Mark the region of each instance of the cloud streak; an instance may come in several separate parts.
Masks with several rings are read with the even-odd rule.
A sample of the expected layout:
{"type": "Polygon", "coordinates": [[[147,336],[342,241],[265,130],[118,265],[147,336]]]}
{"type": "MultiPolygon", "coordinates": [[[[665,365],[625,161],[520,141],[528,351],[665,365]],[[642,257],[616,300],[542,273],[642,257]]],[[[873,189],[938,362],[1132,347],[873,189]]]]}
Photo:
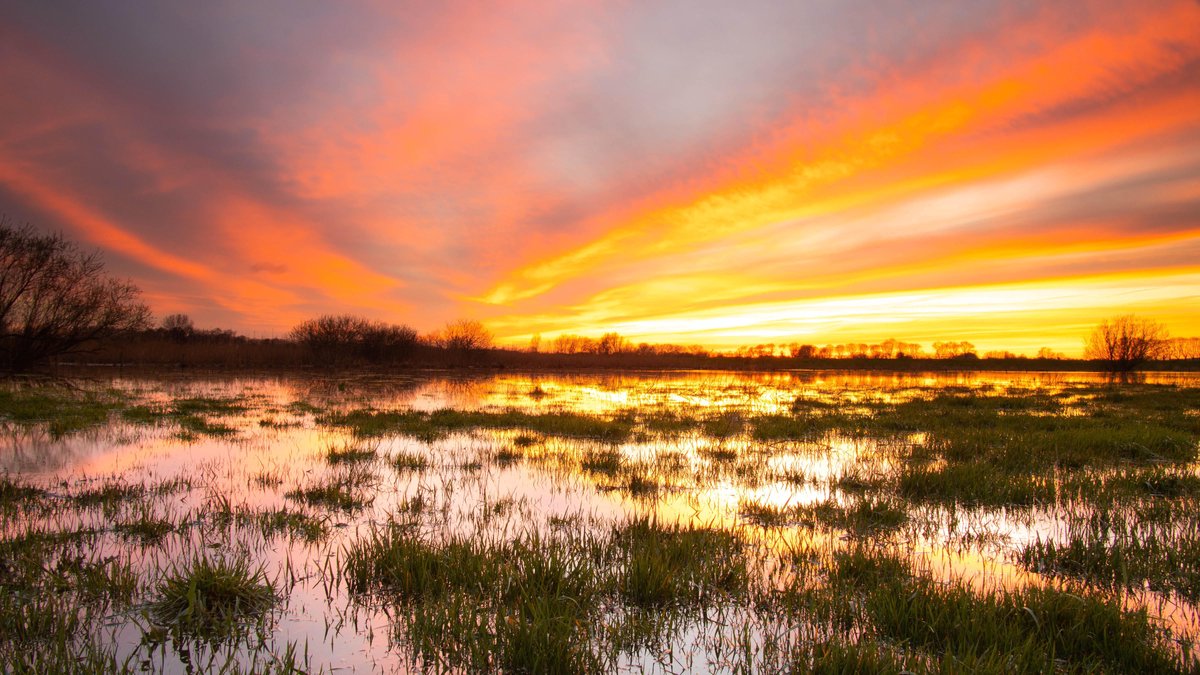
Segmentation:
{"type": "Polygon", "coordinates": [[[315,313],[348,311],[428,329],[457,316],[478,316],[512,344],[539,333],[624,331],[636,339],[729,345],[758,340],[840,342],[851,338],[972,339],[984,347],[1043,344],[1076,352],[1081,327],[1118,311],[1151,311],[1179,334],[1200,334],[1200,321],[1187,311],[1200,248],[1200,47],[1200,5],[1185,0],[1148,3],[1136,13],[1108,0],[1047,7],[1044,3],[978,2],[916,7],[901,2],[777,3],[662,2],[645,3],[360,3],[205,3],[182,10],[99,3],[18,6],[0,22],[0,84],[13,102],[0,109],[0,211],[102,247],[112,268],[140,284],[160,314],[187,310],[200,323],[276,335],[315,313]],[[1022,303],[1040,332],[1019,330],[1022,303]]]}

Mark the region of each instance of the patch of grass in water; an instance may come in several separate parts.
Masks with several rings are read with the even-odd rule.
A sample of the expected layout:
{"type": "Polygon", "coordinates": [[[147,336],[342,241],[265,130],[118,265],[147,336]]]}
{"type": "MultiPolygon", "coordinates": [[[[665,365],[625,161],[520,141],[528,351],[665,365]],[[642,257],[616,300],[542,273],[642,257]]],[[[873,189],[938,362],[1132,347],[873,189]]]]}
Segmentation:
{"type": "Polygon", "coordinates": [[[125,403],[121,397],[111,392],[101,393],[51,386],[33,387],[0,388],[0,421],[10,421],[24,426],[44,424],[52,437],[59,438],[107,422],[111,412],[122,407],[125,403]]]}
{"type": "Polygon", "coordinates": [[[632,433],[633,421],[623,418],[608,419],[566,412],[530,413],[512,410],[502,412],[441,410],[431,412],[413,411],[378,411],[363,409],[349,412],[327,415],[319,419],[319,423],[349,428],[354,433],[361,436],[376,436],[390,434],[403,434],[427,441],[435,440],[453,432],[468,431],[474,429],[510,429],[531,431],[550,436],[574,438],[589,438],[610,442],[624,442],[632,433]]]}
{"type": "MultiPolygon", "coordinates": [[[[836,639],[825,642],[803,645],[792,653],[790,668],[791,673],[809,673],[815,675],[856,675],[869,673],[880,674],[886,673],[893,674],[923,671],[918,666],[919,660],[893,646],[865,640],[860,640],[852,642],[836,639]]],[[[991,672],[966,670],[965,672],[991,672]]]]}
{"type": "Polygon", "coordinates": [[[20,507],[28,507],[37,504],[45,494],[43,490],[12,480],[8,474],[0,474],[0,511],[13,511],[20,507]]]}
{"type": "Polygon", "coordinates": [[[205,418],[197,415],[187,415],[176,418],[180,430],[177,437],[183,440],[194,440],[200,436],[221,437],[229,437],[237,434],[237,430],[229,425],[212,422],[205,418]]]}
{"type": "Polygon", "coordinates": [[[470,588],[498,583],[498,568],[490,558],[493,554],[478,542],[456,538],[436,547],[405,528],[394,526],[372,533],[370,537],[351,546],[346,552],[344,567],[352,593],[385,592],[390,596],[408,600],[440,595],[456,588],[470,588]]]}
{"type": "Polygon", "coordinates": [[[504,446],[493,453],[492,458],[496,465],[502,468],[510,466],[519,462],[524,459],[525,456],[518,446],[504,446]]]}
{"type": "Polygon", "coordinates": [[[325,460],[331,465],[360,463],[374,460],[377,456],[376,448],[357,443],[347,442],[339,444],[332,444],[327,447],[325,453],[325,460]]]}
{"type": "Polygon", "coordinates": [[[391,467],[400,473],[413,472],[420,472],[426,470],[429,466],[429,460],[424,456],[415,452],[403,451],[398,451],[390,460],[391,467]]]}
{"type": "Polygon", "coordinates": [[[583,471],[591,474],[614,478],[620,473],[625,462],[623,454],[617,448],[589,448],[584,454],[581,460],[581,467],[583,471]]]}
{"type": "Polygon", "coordinates": [[[311,542],[320,541],[328,532],[326,521],[299,511],[291,510],[286,507],[280,507],[261,511],[239,512],[237,516],[238,522],[256,525],[265,537],[281,534],[311,542]]]}
{"type": "Polygon", "coordinates": [[[645,608],[675,605],[701,605],[744,592],[748,582],[744,544],[736,535],[722,530],[662,525],[651,519],[635,519],[614,532],[614,540],[618,551],[623,551],[624,560],[618,584],[621,597],[632,605],[645,608]]]}
{"type": "Polygon", "coordinates": [[[163,405],[141,405],[126,407],[121,413],[122,417],[131,423],[150,426],[173,422],[180,427],[177,437],[183,440],[193,440],[202,436],[225,437],[235,435],[238,431],[229,425],[213,422],[207,418],[214,416],[225,416],[243,413],[249,409],[244,398],[215,398],[196,397],[177,399],[163,405]]]}
{"type": "Polygon", "coordinates": [[[536,436],[525,434],[517,434],[513,440],[513,445],[517,448],[527,448],[542,442],[541,439],[536,436]]]}
{"type": "Polygon", "coordinates": [[[1063,667],[1073,671],[1108,670],[1112,672],[1177,672],[1178,667],[1160,630],[1150,623],[1145,613],[1124,613],[1117,601],[1034,587],[1016,591],[1001,591],[978,594],[957,585],[946,585],[927,579],[914,579],[903,583],[881,586],[870,592],[867,602],[868,613],[881,635],[962,661],[974,661],[1003,653],[1013,668],[1021,672],[1054,672],[1063,667]]]}
{"type": "Polygon", "coordinates": [[[246,625],[263,621],[277,602],[276,590],[262,567],[253,568],[247,556],[220,556],[198,555],[166,572],[157,589],[158,598],[150,604],[150,617],[159,625],[181,633],[207,639],[219,639],[233,636],[246,625]]]}
{"type": "Polygon", "coordinates": [[[142,509],[137,519],[117,524],[114,529],[126,539],[134,539],[145,546],[158,544],[168,535],[174,533],[177,529],[176,524],[169,520],[157,517],[149,507],[142,509]]]}
{"type": "Polygon", "coordinates": [[[855,418],[842,414],[831,413],[827,414],[806,414],[792,415],[774,414],[757,416],[750,419],[751,436],[759,441],[818,440],[831,431],[836,430],[848,435],[857,435],[859,426],[855,418]]]}
{"type": "Polygon", "coordinates": [[[764,528],[780,527],[796,521],[797,512],[795,508],[786,505],[780,506],[763,501],[751,500],[744,500],[739,503],[739,517],[749,522],[764,528]]]}
{"type": "Polygon", "coordinates": [[[843,505],[832,499],[828,499],[810,506],[798,507],[794,510],[802,520],[814,524],[822,524],[847,530],[856,534],[866,534],[894,530],[909,521],[907,511],[900,505],[885,497],[864,497],[853,501],[851,505],[843,505]]]}
{"type": "Polygon", "coordinates": [[[729,438],[740,434],[745,430],[746,421],[740,412],[726,412],[705,418],[700,421],[700,428],[706,436],[720,439],[729,438]]]}
{"type": "Polygon", "coordinates": [[[457,537],[435,544],[404,528],[393,526],[353,545],[345,556],[346,576],[354,592],[381,594],[402,601],[404,619],[396,626],[426,668],[487,670],[498,667],[507,672],[600,672],[599,663],[592,646],[593,619],[598,606],[596,595],[606,587],[583,549],[541,539],[537,534],[506,543],[487,545],[479,541],[457,537]]]}
{"type": "Polygon", "coordinates": [[[727,446],[723,444],[715,444],[701,448],[699,454],[715,464],[730,464],[737,461],[738,457],[738,453],[736,449],[727,446]]]}
{"type": "Polygon", "coordinates": [[[1022,547],[1017,556],[1018,561],[1028,569],[1047,575],[1075,579],[1103,588],[1120,591],[1147,588],[1165,594],[1173,594],[1191,603],[1200,602],[1200,520],[1196,517],[1196,503],[1164,503],[1152,501],[1131,505],[1119,505],[1101,509],[1071,523],[1065,540],[1038,540],[1022,547]]]}
{"type": "Polygon", "coordinates": [[[953,503],[988,507],[1017,506],[1025,507],[1054,501],[1056,494],[1055,484],[1052,477],[1002,471],[989,464],[977,462],[946,464],[937,467],[922,462],[909,464],[903,468],[899,478],[898,491],[902,497],[917,502],[953,503]]]}
{"type": "Polygon", "coordinates": [[[361,469],[362,465],[348,465],[342,471],[326,476],[314,484],[296,488],[285,493],[285,498],[303,502],[310,505],[349,511],[353,511],[363,508],[373,501],[373,497],[364,494],[364,490],[374,479],[374,475],[368,470],[361,469]]]}
{"type": "Polygon", "coordinates": [[[700,427],[702,423],[701,420],[666,409],[661,409],[641,414],[641,422],[647,431],[659,434],[670,435],[684,433],[700,427]]]}
{"type": "Polygon", "coordinates": [[[147,492],[144,486],[128,484],[116,481],[105,481],[101,486],[87,489],[72,494],[70,498],[74,503],[83,508],[103,507],[107,511],[114,509],[122,502],[138,500],[144,498],[147,492]]]}

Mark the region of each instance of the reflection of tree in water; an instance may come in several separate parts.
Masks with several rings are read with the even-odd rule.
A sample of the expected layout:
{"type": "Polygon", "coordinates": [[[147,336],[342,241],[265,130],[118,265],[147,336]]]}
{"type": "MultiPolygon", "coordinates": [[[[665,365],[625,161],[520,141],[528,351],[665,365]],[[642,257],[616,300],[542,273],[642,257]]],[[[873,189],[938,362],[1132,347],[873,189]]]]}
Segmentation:
{"type": "Polygon", "coordinates": [[[113,441],[111,429],[104,427],[78,432],[62,437],[56,437],[41,425],[29,427],[7,426],[0,434],[0,473],[22,474],[52,472],[59,471],[110,449],[113,441]]]}
{"type": "Polygon", "coordinates": [[[417,374],[389,375],[370,374],[364,375],[335,377],[321,376],[302,376],[289,378],[280,384],[290,389],[293,400],[320,406],[342,403],[349,395],[358,399],[365,398],[370,400],[391,401],[408,398],[416,391],[430,382],[433,378],[426,375],[417,374]]]}
{"type": "Polygon", "coordinates": [[[1113,372],[1104,374],[1106,383],[1110,385],[1119,384],[1123,385],[1138,384],[1146,384],[1148,375],[1144,372],[1138,372],[1113,372]]]}

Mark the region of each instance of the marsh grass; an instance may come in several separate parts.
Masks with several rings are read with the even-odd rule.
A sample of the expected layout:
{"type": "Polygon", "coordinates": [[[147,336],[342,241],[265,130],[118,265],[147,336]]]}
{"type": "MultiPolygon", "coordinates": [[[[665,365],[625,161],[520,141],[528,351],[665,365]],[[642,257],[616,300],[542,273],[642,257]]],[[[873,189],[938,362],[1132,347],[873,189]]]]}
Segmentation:
{"type": "Polygon", "coordinates": [[[1125,611],[1116,600],[1088,592],[1080,593],[1033,586],[1012,590],[972,590],[960,580],[941,581],[913,574],[903,561],[881,551],[858,547],[835,556],[830,572],[831,584],[861,608],[861,614],[852,614],[851,629],[860,633],[852,649],[836,641],[834,650],[810,649],[801,654],[801,663],[820,672],[853,672],[853,663],[868,668],[884,665],[886,672],[902,663],[916,671],[943,672],[1177,672],[1180,665],[1165,632],[1150,621],[1144,611],[1125,611]],[[905,647],[900,654],[884,645],[905,647]]]}
{"type": "MultiPolygon", "coordinates": [[[[307,433],[326,443],[311,466],[238,473],[217,461],[176,482],[138,484],[113,479],[43,488],[0,477],[0,672],[122,671],[98,626],[123,625],[144,606],[150,620],[134,653],[267,634],[281,588],[244,555],[223,556],[208,549],[215,544],[289,552],[280,575],[298,574],[325,589],[333,632],[358,626],[360,609],[391,620],[390,635],[413,671],[590,672],[703,669],[737,672],[1196,672],[1188,648],[1195,631],[1130,607],[1174,607],[1191,622],[1200,593],[1200,481],[1194,466],[1200,434],[1200,396],[1188,388],[1071,386],[1045,388],[921,385],[879,394],[860,387],[817,397],[751,387],[721,389],[707,406],[625,403],[585,415],[510,397],[527,410],[373,410],[370,399],[339,383],[337,403],[268,408],[269,415],[312,416],[299,428],[256,427],[265,410],[253,397],[189,397],[160,404],[114,408],[133,424],[176,425],[185,438],[219,436],[238,454],[307,433]],[[948,549],[1014,563],[1055,579],[1051,590],[1022,580],[1006,590],[941,573],[914,572],[926,555],[908,549],[925,536],[948,549]],[[280,488],[299,475],[312,475],[286,492],[287,506],[238,507],[222,489],[230,475],[252,490],[280,488]],[[519,492],[530,487],[622,510],[562,514],[519,492]],[[1046,535],[1029,545],[1014,544],[1003,529],[1016,522],[1046,535]],[[152,570],[180,551],[199,550],[154,578],[152,570]],[[411,436],[384,453],[371,437],[411,436]],[[194,484],[208,501],[186,513],[186,502],[194,484]],[[364,507],[377,499],[397,505],[385,516],[364,507]]],[[[291,672],[300,666],[295,652],[259,664],[239,642],[227,664],[195,656],[195,670],[291,672]]]]}
{"type": "Polygon", "coordinates": [[[303,502],[310,505],[346,511],[355,511],[363,508],[374,500],[374,496],[368,493],[367,488],[376,482],[375,475],[364,464],[350,464],[341,466],[338,471],[326,475],[313,484],[295,488],[285,493],[285,498],[303,502]]]}
{"type": "Polygon", "coordinates": [[[213,421],[211,417],[225,417],[247,412],[250,408],[250,402],[243,397],[227,398],[192,397],[175,399],[165,404],[137,405],[129,406],[121,410],[121,416],[128,422],[139,425],[154,426],[165,424],[174,424],[178,426],[176,437],[182,440],[194,440],[202,436],[219,437],[231,437],[238,433],[237,429],[229,425],[213,421]]]}
{"type": "Polygon", "coordinates": [[[284,506],[272,509],[239,511],[235,518],[239,524],[255,526],[266,538],[282,534],[291,538],[298,538],[310,543],[322,540],[329,532],[326,519],[314,517],[301,511],[291,510],[284,506]]]}
{"type": "Polygon", "coordinates": [[[264,621],[278,600],[276,588],[262,567],[254,567],[245,555],[214,555],[200,554],[167,570],[157,588],[157,599],[150,604],[150,615],[156,624],[182,634],[208,640],[219,640],[237,636],[247,625],[264,621]]]}
{"type": "Polygon", "coordinates": [[[832,498],[810,505],[793,508],[797,521],[813,526],[821,525],[843,529],[855,535],[882,534],[900,527],[908,521],[908,513],[904,507],[891,498],[876,496],[865,496],[844,503],[832,498]]]}
{"type": "Polygon", "coordinates": [[[398,451],[390,458],[389,462],[393,469],[400,473],[419,472],[426,470],[429,466],[429,461],[424,455],[409,451],[398,451]]]}
{"type": "Polygon", "coordinates": [[[28,508],[37,505],[45,494],[44,490],[12,480],[9,474],[0,474],[0,511],[14,511],[20,508],[28,508]]]}
{"type": "Polygon", "coordinates": [[[374,461],[377,457],[377,451],[375,447],[353,442],[331,443],[326,449],[324,455],[327,463],[332,465],[360,463],[374,461]]]}
{"type": "Polygon", "coordinates": [[[974,462],[935,465],[927,462],[917,462],[906,465],[899,477],[898,492],[902,497],[917,502],[935,502],[994,507],[1007,506],[1032,506],[1038,504],[1053,503],[1057,495],[1056,484],[1052,476],[1023,473],[1008,473],[986,463],[974,462]]]}
{"type": "Polygon", "coordinates": [[[15,387],[0,387],[0,423],[9,422],[24,426],[45,425],[52,438],[57,439],[79,431],[106,423],[111,413],[125,405],[125,398],[113,390],[99,391],[89,391],[61,386],[15,387]]]}
{"type": "Polygon", "coordinates": [[[745,590],[748,580],[744,543],[737,535],[723,530],[662,525],[655,520],[645,518],[632,520],[613,533],[613,541],[622,558],[623,568],[617,581],[620,594],[625,601],[636,607],[656,607],[710,603],[745,590]]]}
{"type": "Polygon", "coordinates": [[[100,486],[86,489],[74,493],[69,497],[74,503],[83,508],[90,508],[101,507],[107,513],[113,511],[123,503],[139,501],[145,498],[147,491],[145,485],[135,484],[129,484],[115,480],[106,480],[100,486]]]}
{"type": "Polygon", "coordinates": [[[581,459],[580,466],[583,471],[590,474],[611,478],[615,478],[622,470],[625,465],[625,458],[619,449],[610,447],[602,448],[588,448],[584,453],[581,459]]]}
{"type": "Polygon", "coordinates": [[[586,438],[616,443],[626,441],[632,435],[633,425],[631,420],[619,417],[610,419],[567,412],[530,413],[517,410],[500,412],[464,411],[444,409],[431,412],[411,411],[377,411],[362,409],[323,416],[317,420],[326,425],[348,428],[358,436],[376,436],[392,434],[406,435],[427,441],[437,440],[451,433],[480,429],[507,429],[539,433],[543,435],[570,438],[586,438]]]}
{"type": "Polygon", "coordinates": [[[116,524],[114,529],[124,538],[136,540],[144,546],[151,546],[159,544],[169,535],[176,532],[178,528],[177,524],[171,520],[158,516],[155,510],[148,505],[143,504],[142,508],[138,509],[137,518],[116,524]]]}
{"type": "Polygon", "coordinates": [[[1195,501],[1168,503],[1153,498],[1148,501],[1121,503],[1070,518],[1066,536],[1037,540],[1022,547],[1015,556],[1021,564],[1038,573],[1078,580],[1103,588],[1119,590],[1138,590],[1146,588],[1162,593],[1173,594],[1193,604],[1200,599],[1200,516],[1195,501]]]}

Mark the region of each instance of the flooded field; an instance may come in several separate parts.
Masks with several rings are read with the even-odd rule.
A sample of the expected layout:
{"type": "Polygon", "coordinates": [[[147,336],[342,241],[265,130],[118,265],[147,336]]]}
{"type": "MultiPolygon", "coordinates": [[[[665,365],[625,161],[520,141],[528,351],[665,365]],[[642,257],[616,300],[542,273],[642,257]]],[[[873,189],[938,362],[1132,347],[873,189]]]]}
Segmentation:
{"type": "Polygon", "coordinates": [[[341,672],[505,671],[510,672],[1186,672],[1200,669],[1195,640],[1200,634],[1200,375],[1158,375],[1131,385],[1082,374],[682,373],[678,374],[119,379],[3,385],[0,395],[0,671],[341,672]]]}

